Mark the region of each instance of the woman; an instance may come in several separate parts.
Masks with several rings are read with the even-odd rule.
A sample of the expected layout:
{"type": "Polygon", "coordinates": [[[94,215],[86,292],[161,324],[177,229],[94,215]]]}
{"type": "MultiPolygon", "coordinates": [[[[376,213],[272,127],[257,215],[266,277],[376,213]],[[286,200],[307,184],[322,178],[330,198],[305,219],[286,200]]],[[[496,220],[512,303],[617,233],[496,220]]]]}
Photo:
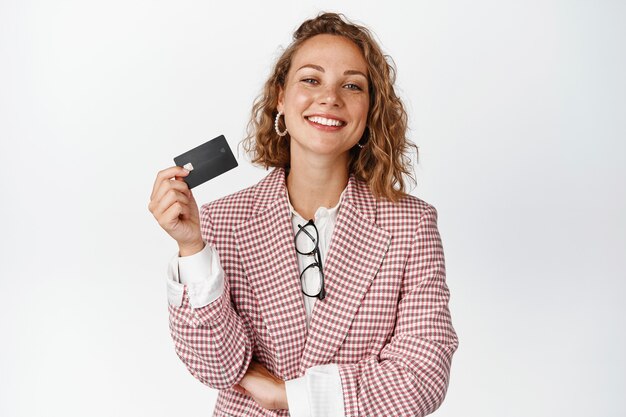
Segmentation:
{"type": "Polygon", "coordinates": [[[428,203],[406,194],[403,176],[410,174],[405,109],[393,90],[395,72],[366,28],[347,22],[342,16],[326,13],[303,23],[294,35],[294,41],[281,56],[254,107],[245,146],[257,164],[276,168],[256,185],[198,208],[190,190],[182,180],[187,173],[182,167],[171,167],[158,173],[149,208],[162,227],[179,243],[179,254],[171,263],[168,291],[171,331],[177,353],[196,379],[219,391],[214,416],[383,416],[426,415],[438,407],[446,394],[451,360],[458,343],[449,315],[443,251],[436,223],[437,211],[428,203]]]}

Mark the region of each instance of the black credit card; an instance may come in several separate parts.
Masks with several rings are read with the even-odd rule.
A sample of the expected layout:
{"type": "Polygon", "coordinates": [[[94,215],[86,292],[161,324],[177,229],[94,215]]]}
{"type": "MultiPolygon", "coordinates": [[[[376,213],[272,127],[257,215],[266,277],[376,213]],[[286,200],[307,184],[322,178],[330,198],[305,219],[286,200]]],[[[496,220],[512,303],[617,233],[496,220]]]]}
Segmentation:
{"type": "Polygon", "coordinates": [[[178,166],[184,167],[191,172],[183,179],[191,189],[238,166],[237,162],[224,136],[221,135],[213,139],[174,158],[174,162],[178,166]]]}

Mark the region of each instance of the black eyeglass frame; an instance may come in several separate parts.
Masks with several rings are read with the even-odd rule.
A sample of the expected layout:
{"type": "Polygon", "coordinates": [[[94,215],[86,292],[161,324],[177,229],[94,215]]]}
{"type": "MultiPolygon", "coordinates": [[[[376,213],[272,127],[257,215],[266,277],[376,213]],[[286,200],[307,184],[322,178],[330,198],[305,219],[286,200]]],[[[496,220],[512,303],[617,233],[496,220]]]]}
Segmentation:
{"type": "Polygon", "coordinates": [[[309,256],[313,255],[315,261],[306,267],[300,274],[301,288],[303,293],[307,296],[313,298],[317,298],[322,301],[326,296],[324,285],[324,276],[319,248],[319,233],[312,219],[311,219],[304,225],[298,225],[299,229],[294,238],[294,245],[298,254],[309,256]],[[308,294],[304,289],[303,280],[304,275],[307,270],[313,267],[319,267],[320,280],[321,282],[320,290],[317,294],[313,295],[308,294]],[[316,244],[313,250],[309,252],[301,252],[298,248],[297,242],[298,236],[302,231],[316,244]],[[317,234],[315,239],[305,228],[311,225],[317,234]]]}

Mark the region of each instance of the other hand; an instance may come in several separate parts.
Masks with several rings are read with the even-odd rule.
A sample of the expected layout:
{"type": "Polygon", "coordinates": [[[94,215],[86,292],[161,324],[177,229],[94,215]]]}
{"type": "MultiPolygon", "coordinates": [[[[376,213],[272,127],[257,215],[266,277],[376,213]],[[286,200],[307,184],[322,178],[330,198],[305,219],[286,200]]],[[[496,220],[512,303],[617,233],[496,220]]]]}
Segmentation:
{"type": "Polygon", "coordinates": [[[268,409],[288,409],[288,405],[285,386],[285,382],[268,371],[266,367],[258,362],[252,360],[245,375],[239,383],[233,387],[234,390],[245,395],[249,395],[262,407],[268,409]]]}

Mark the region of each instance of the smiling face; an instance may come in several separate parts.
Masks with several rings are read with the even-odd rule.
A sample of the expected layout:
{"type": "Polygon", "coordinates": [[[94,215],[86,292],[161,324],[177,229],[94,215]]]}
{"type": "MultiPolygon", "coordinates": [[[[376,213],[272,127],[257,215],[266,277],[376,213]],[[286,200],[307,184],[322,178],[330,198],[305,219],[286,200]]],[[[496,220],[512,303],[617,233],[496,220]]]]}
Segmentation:
{"type": "Polygon", "coordinates": [[[284,113],[286,127],[290,134],[292,159],[320,156],[338,158],[347,163],[349,151],[361,138],[367,123],[369,100],[367,65],[360,49],[350,40],[341,36],[323,34],[314,36],[303,43],[294,55],[284,86],[279,92],[278,110],[284,113]]]}

